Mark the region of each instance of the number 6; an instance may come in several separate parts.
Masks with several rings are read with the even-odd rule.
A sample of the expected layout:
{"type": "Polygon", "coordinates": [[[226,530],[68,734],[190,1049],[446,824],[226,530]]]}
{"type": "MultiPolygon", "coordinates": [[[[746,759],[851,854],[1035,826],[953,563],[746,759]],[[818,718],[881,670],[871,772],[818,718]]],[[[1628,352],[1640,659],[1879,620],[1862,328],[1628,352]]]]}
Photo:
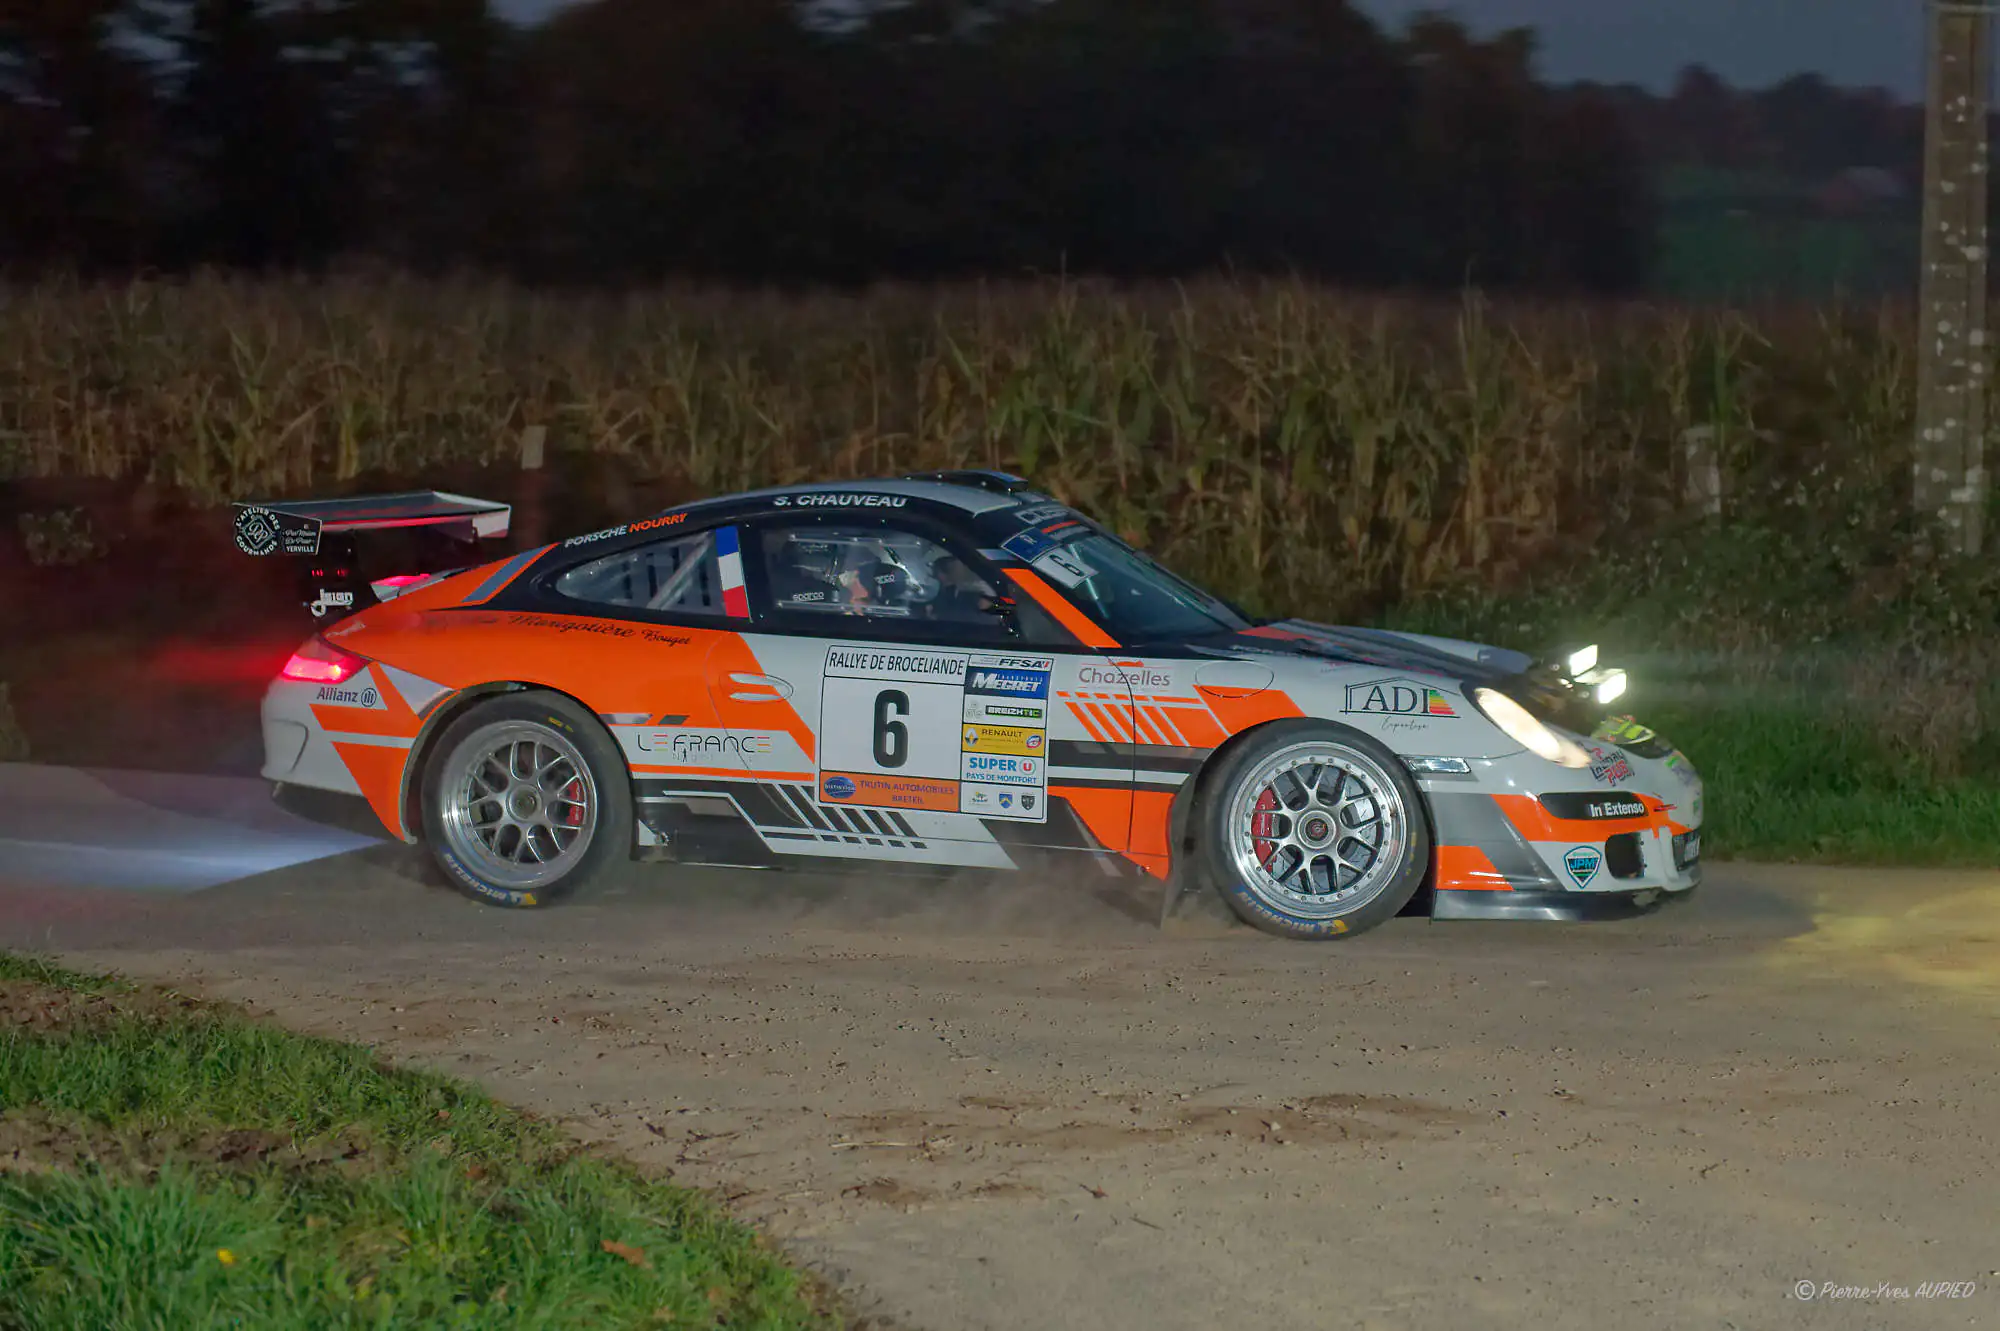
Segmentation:
{"type": "Polygon", "coordinates": [[[886,768],[899,768],[907,759],[908,738],[907,725],[891,716],[908,716],[909,702],[906,694],[899,690],[886,690],[877,695],[874,710],[873,756],[877,765],[886,768]]]}

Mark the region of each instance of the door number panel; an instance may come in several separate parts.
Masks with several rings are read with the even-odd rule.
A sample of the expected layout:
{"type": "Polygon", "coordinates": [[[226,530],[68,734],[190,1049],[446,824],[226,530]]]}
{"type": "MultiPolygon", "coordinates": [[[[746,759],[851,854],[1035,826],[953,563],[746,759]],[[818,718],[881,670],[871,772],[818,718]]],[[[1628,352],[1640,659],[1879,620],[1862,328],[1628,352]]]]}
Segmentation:
{"type": "Polygon", "coordinates": [[[1047,819],[1047,734],[1053,657],[837,646],[830,648],[822,680],[821,738],[815,787],[820,803],[950,813],[1041,823],[1047,819]]]}

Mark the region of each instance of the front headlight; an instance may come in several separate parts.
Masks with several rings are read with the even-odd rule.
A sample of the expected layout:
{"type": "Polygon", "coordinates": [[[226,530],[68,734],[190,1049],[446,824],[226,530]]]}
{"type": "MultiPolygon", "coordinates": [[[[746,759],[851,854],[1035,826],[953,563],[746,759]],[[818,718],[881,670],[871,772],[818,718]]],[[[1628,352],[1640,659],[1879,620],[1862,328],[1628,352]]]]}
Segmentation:
{"type": "Polygon", "coordinates": [[[1569,768],[1589,767],[1590,756],[1575,742],[1556,734],[1512,698],[1492,688],[1481,687],[1473,690],[1473,699],[1482,712],[1509,737],[1544,759],[1569,768]]]}

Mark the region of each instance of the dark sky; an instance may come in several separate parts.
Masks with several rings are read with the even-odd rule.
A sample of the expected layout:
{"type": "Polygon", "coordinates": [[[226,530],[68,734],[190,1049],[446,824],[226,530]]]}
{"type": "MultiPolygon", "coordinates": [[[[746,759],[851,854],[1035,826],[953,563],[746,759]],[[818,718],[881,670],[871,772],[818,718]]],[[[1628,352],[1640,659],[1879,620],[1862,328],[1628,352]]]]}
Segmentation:
{"type": "MultiPolygon", "coordinates": [[[[1587,78],[1665,86],[1683,65],[1704,62],[1733,84],[1762,87],[1797,72],[1816,71],[1841,84],[1881,84],[1915,99],[1923,84],[1922,41],[1926,9],[1923,0],[1458,0],[1357,0],[1361,8],[1392,24],[1423,8],[1445,9],[1481,31],[1510,26],[1532,26],[1542,33],[1542,75],[1558,81],[1587,78]]],[[[540,18],[567,0],[495,0],[502,11],[514,17],[540,18]]]]}

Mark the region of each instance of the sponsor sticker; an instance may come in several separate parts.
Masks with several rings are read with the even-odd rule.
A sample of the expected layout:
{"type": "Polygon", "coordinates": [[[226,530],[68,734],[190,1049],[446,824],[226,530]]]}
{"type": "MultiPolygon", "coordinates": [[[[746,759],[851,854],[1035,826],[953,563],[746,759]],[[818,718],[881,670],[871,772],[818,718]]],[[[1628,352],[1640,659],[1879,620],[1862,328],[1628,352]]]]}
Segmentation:
{"type": "Polygon", "coordinates": [[[818,798],[826,803],[968,814],[977,817],[1039,822],[1046,818],[1047,701],[1055,658],[1011,653],[976,654],[841,645],[828,648],[822,684],[818,798]]]}
{"type": "Polygon", "coordinates": [[[687,513],[669,513],[571,538],[562,543],[565,548],[582,546],[631,534],[636,534],[681,524],[686,521],[687,513]]]}
{"type": "Polygon", "coordinates": [[[1048,672],[1030,671],[980,666],[971,670],[966,679],[967,693],[1002,697],[1047,699],[1049,679],[1048,672]]]}
{"type": "Polygon", "coordinates": [[[1602,853],[1594,847],[1577,847],[1566,853],[1563,859],[1564,868],[1579,889],[1587,887],[1597,876],[1602,864],[1602,853]]]}
{"type": "Polygon", "coordinates": [[[687,515],[683,513],[668,513],[630,524],[628,530],[632,533],[639,533],[680,524],[684,522],[687,515]]]}
{"type": "Polygon", "coordinates": [[[266,508],[246,507],[238,510],[235,520],[235,539],[239,549],[248,554],[262,556],[282,551],[286,554],[309,556],[319,554],[320,524],[314,520],[283,515],[266,508]]]}
{"type": "Polygon", "coordinates": [[[276,515],[264,508],[245,508],[238,511],[235,522],[235,537],[238,547],[246,553],[257,556],[269,555],[278,548],[279,532],[276,515]]]}
{"type": "Polygon", "coordinates": [[[739,734],[731,731],[683,728],[679,729],[642,731],[634,737],[634,746],[642,752],[669,755],[676,761],[690,761],[706,758],[756,756],[772,753],[776,748],[775,737],[768,734],[739,734]]]}
{"type": "Polygon", "coordinates": [[[1017,510],[1011,515],[1018,521],[1025,525],[1029,526],[1072,517],[1072,512],[1060,504],[1043,504],[1017,510]]]}
{"type": "Polygon", "coordinates": [[[1002,725],[1044,725],[1046,719],[1044,707],[1033,704],[990,700],[985,696],[969,695],[965,698],[963,719],[969,723],[996,723],[1002,725]]]}
{"type": "Polygon", "coordinates": [[[960,784],[961,796],[960,811],[980,818],[1025,822],[1041,822],[1044,817],[1042,810],[1043,798],[1039,787],[1027,787],[997,782],[964,781],[960,784]]]}
{"type": "Polygon", "coordinates": [[[1411,679],[1398,677],[1346,686],[1343,712],[1349,714],[1438,718],[1456,718],[1457,713],[1443,691],[1411,679]]]}
{"type": "Polygon", "coordinates": [[[821,789],[825,802],[854,804],[869,807],[890,807],[924,811],[955,812],[959,810],[959,783],[953,780],[857,774],[834,774],[823,778],[821,789]]]}
{"type": "Polygon", "coordinates": [[[1110,668],[1089,664],[1079,667],[1077,678],[1079,684],[1087,686],[1127,687],[1157,691],[1172,688],[1173,677],[1170,671],[1133,665],[1110,668]]]}
{"type": "Polygon", "coordinates": [[[1001,754],[965,753],[962,757],[962,779],[992,784],[1040,786],[1044,784],[1045,772],[1041,760],[1031,757],[1001,754]]]}
{"type": "Polygon", "coordinates": [[[322,685],[317,688],[313,702],[317,706],[349,707],[370,710],[387,710],[376,687],[365,685],[322,685]]]}
{"type": "Polygon", "coordinates": [[[947,654],[889,649],[835,647],[829,651],[825,672],[826,676],[892,681],[932,682],[955,685],[966,678],[967,658],[962,654],[947,654]]]}
{"type": "Polygon", "coordinates": [[[351,608],[354,603],[354,594],[350,591],[321,590],[318,596],[308,607],[315,618],[320,618],[335,608],[351,608]]]}
{"type": "Polygon", "coordinates": [[[1022,756],[1040,756],[1045,748],[1046,734],[1042,729],[968,724],[962,732],[963,752],[995,753],[1022,756]]]}
{"type": "Polygon", "coordinates": [[[1003,541],[1001,545],[1002,550],[1025,562],[1032,564],[1046,556],[1056,549],[1057,543],[1043,532],[1031,529],[1017,533],[1003,541]]]}
{"type": "Polygon", "coordinates": [[[1596,744],[1586,744],[1586,749],[1592,760],[1590,771],[1594,779],[1615,785],[1632,778],[1634,774],[1632,767],[1623,754],[1613,750],[1608,750],[1596,744]]]}

